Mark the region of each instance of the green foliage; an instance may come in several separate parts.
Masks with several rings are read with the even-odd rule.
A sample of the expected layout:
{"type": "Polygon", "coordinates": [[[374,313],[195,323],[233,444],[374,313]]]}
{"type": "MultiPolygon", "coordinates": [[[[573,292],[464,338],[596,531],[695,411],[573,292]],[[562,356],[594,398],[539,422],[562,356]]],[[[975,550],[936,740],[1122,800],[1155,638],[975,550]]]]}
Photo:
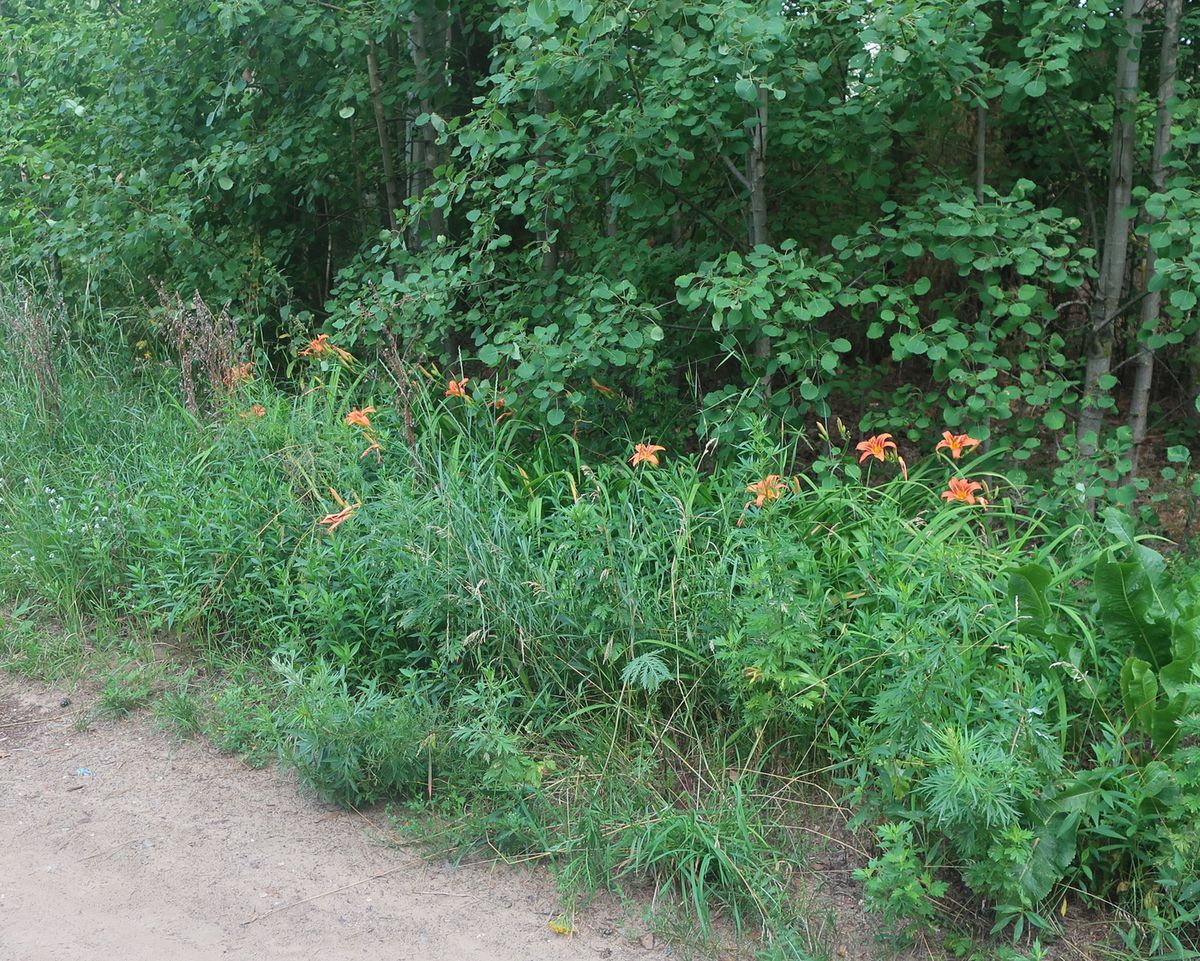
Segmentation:
{"type": "Polygon", "coordinates": [[[279,665],[288,704],[279,718],[284,760],[297,771],[302,783],[324,800],[355,806],[386,797],[405,798],[416,795],[424,785],[425,764],[420,751],[430,732],[426,721],[415,710],[411,701],[390,697],[369,683],[356,693],[350,691],[343,676],[324,661],[318,661],[304,672],[285,662],[279,665]]]}
{"type": "Polygon", "coordinates": [[[1179,721],[1196,708],[1188,687],[1197,666],[1197,650],[1200,645],[1200,609],[1195,582],[1187,580],[1172,585],[1164,576],[1166,562],[1160,554],[1136,542],[1130,529],[1115,515],[1110,515],[1110,528],[1120,535],[1133,559],[1120,564],[1110,554],[1098,560],[1094,580],[1101,624],[1111,644],[1133,649],[1121,668],[1120,687],[1125,712],[1136,732],[1150,739],[1158,755],[1171,752],[1176,745],[1179,721]]]}
{"type": "Polygon", "coordinates": [[[275,686],[258,679],[235,677],[223,682],[210,692],[209,699],[200,728],[201,732],[221,750],[241,755],[249,765],[261,767],[277,754],[280,737],[279,723],[274,711],[278,696],[275,686]]]}
{"type": "MultiPolygon", "coordinates": [[[[807,847],[794,831],[799,785],[812,779],[854,809],[854,829],[890,825],[864,878],[871,903],[917,932],[936,922],[940,887],[957,879],[995,911],[997,931],[1052,936],[1062,895],[1121,901],[1137,944],[1193,944],[1195,905],[1188,815],[1196,795],[1186,770],[1196,681],[1184,672],[1195,575],[1172,567],[1113,518],[1106,530],[1036,508],[1043,499],[997,472],[1004,451],[943,453],[936,430],[860,461],[849,429],[799,435],[758,422],[721,462],[682,451],[666,436],[656,465],[598,453],[493,405],[508,383],[475,381],[448,396],[443,374],[395,364],[399,392],[335,359],[312,358],[294,395],[252,378],[208,420],[187,411],[174,365],[135,363],[99,329],[86,353],[69,340],[62,358],[60,413],[29,405],[37,385],[3,367],[1,418],[14,442],[1,450],[0,589],[9,602],[80,614],[97,611],[194,643],[216,667],[245,655],[277,658],[272,674],[239,669],[207,691],[167,687],[158,713],[260,763],[278,750],[314,793],[351,805],[389,797],[434,810],[450,838],[551,860],[569,891],[655,879],[680,907],[707,924],[715,905],[780,931],[798,921],[790,880],[807,847]],[[1122,666],[1133,655],[1153,672],[1156,712],[1179,696],[1178,735],[1170,745],[1137,725],[1146,704],[1122,691],[1122,666]],[[943,499],[949,480],[977,479],[988,505],[943,499]],[[796,473],[797,451],[816,452],[814,471],[796,473]],[[370,407],[369,426],[345,418],[370,407]]],[[[116,680],[108,701],[143,704],[153,690],[116,680]]],[[[807,951],[819,938],[809,931],[793,946],[807,951]]]]}
{"type": "Polygon", "coordinates": [[[1020,442],[1062,428],[1073,400],[1072,368],[1063,337],[1056,331],[1056,300],[1068,298],[1085,278],[1090,251],[1079,249],[1072,233],[1079,225],[1055,208],[1039,209],[1030,199],[1035,184],[1020,179],[1008,195],[987,194],[981,203],[959,185],[934,182],[907,205],[884,202],[880,221],[863,225],[854,236],[833,238],[847,273],[863,278],[864,289],[842,295],[838,301],[867,323],[867,338],[885,340],[895,362],[924,356],[942,393],[925,394],[925,404],[938,403],[944,422],[955,429],[969,423],[991,423],[1014,442],[1014,460],[1028,460],[1033,448],[1020,442]],[[948,270],[959,278],[956,284],[940,279],[936,290],[930,277],[944,278],[948,270]],[[897,279],[917,275],[912,283],[897,283],[897,279]]]}
{"type": "MultiPolygon", "coordinates": [[[[277,675],[237,670],[214,690],[167,687],[156,708],[167,722],[262,763],[278,748],[317,794],[351,804],[390,796],[453,811],[496,847],[552,855],[566,882],[586,889],[636,876],[663,882],[702,920],[716,901],[785,929],[797,919],[784,891],[800,846],[785,830],[792,777],[808,774],[855,806],[855,829],[881,824],[880,853],[863,875],[872,905],[924,933],[943,885],[956,876],[1016,938],[1053,929],[1062,894],[1119,903],[1132,951],[1194,948],[1197,920],[1194,748],[1200,597],[1197,575],[1143,545],[1126,522],[1093,523],[1097,500],[1161,528],[1178,490],[1198,493],[1192,396],[1199,386],[1195,12],[1184,17],[1163,188],[1147,186],[1156,44],[1142,42],[1131,209],[1106,212],[1139,260],[1114,318],[1097,317],[1102,195],[1114,122],[1110,77],[1127,32],[1116,3],[736,0],[639,8],[603,0],[498,3],[10,0],[0,17],[0,162],[0,593],[18,612],[99,613],[197,646],[214,663],[277,656],[277,675]],[[1148,443],[1114,421],[1134,405],[1128,356],[1151,350],[1159,380],[1148,443]],[[1106,362],[1091,399],[1112,424],[1089,455],[1075,437],[1085,360],[1106,362]],[[886,456],[859,458],[849,425],[894,437],[886,456]],[[964,461],[933,449],[943,429],[985,442],[964,461]],[[630,440],[662,445],[662,464],[630,464],[630,440]],[[944,500],[953,477],[990,503],[944,500]],[[1154,290],[1163,308],[1143,326],[1132,312],[1154,290]],[[337,346],[295,351],[320,328],[337,346]]],[[[87,660],[80,637],[46,638],[17,617],[0,638],[2,664],[52,678],[74,675],[87,660]]],[[[113,675],[101,700],[116,713],[148,702],[152,676],[130,666],[113,675]]],[[[1172,531],[1186,539],[1197,509],[1188,494],[1172,531]]],[[[813,946],[806,932],[773,948],[798,957],[813,946]]],[[[1160,35],[1159,6],[1146,5],[1146,38],[1160,35]]]]}
{"type": "MultiPolygon", "coordinates": [[[[1130,439],[1114,437],[1099,458],[1080,460],[1070,444],[1100,231],[1096,196],[1106,174],[1110,85],[1096,81],[1123,37],[1113,3],[883,3],[841,0],[803,9],[772,1],[659,6],[652,16],[603,0],[552,0],[522,9],[475,3],[449,10],[414,0],[350,0],[338,5],[143,1],[128,10],[81,0],[16,0],[0,24],[6,84],[0,244],[8,264],[69,302],[135,305],[155,297],[146,277],[223,305],[275,365],[314,321],[366,354],[399,342],[410,362],[467,363],[476,375],[498,375],[520,395],[528,419],[601,439],[637,427],[717,412],[723,443],[739,439],[731,410],[784,417],[792,427],[833,410],[864,425],[879,415],[913,438],[939,423],[1003,441],[1033,473],[1056,470],[1055,485],[1130,504],[1146,484],[1126,477],[1130,439]],[[764,224],[751,231],[760,175],[764,224]]],[[[1146,345],[1180,382],[1194,381],[1195,295],[1195,98],[1180,84],[1165,190],[1151,193],[1139,166],[1137,242],[1152,251],[1165,311],[1154,325],[1124,334],[1129,351],[1146,345]]],[[[130,321],[126,340],[165,350],[170,332],[130,321]]],[[[1100,384],[1100,405],[1116,413],[1121,369],[1100,384]]],[[[1193,44],[1182,44],[1180,79],[1194,71],[1193,44]]]]}
{"type": "Polygon", "coordinates": [[[36,678],[48,683],[73,682],[84,667],[85,648],[82,633],[74,629],[44,629],[38,622],[40,610],[27,599],[0,613],[0,668],[36,678]]]}
{"type": "Polygon", "coordinates": [[[120,717],[147,706],[152,697],[154,689],[154,678],[150,670],[143,666],[136,666],[129,669],[116,672],[107,681],[99,696],[95,710],[99,716],[120,717]]]}
{"type": "Polygon", "coordinates": [[[880,914],[888,932],[887,939],[899,948],[910,944],[919,935],[932,929],[936,915],[935,900],[944,896],[949,888],[945,882],[935,880],[932,871],[921,862],[913,841],[911,823],[882,824],[877,831],[880,854],[871,860],[866,867],[856,870],[856,877],[864,882],[864,891],[869,909],[880,914]]]}
{"type": "Polygon", "coordinates": [[[154,702],[153,709],[161,724],[179,738],[189,738],[200,732],[203,722],[202,708],[191,678],[184,676],[175,684],[164,689],[158,699],[154,702]]]}

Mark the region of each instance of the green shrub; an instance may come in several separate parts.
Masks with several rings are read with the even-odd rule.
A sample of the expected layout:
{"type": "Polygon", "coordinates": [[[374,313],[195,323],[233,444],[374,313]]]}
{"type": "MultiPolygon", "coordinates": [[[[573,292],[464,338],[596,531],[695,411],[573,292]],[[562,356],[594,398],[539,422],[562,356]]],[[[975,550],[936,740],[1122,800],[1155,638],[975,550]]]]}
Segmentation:
{"type": "Polygon", "coordinates": [[[879,913],[885,926],[886,936],[895,946],[902,947],[912,943],[918,936],[931,930],[936,916],[935,900],[944,896],[949,888],[945,882],[936,880],[928,867],[922,862],[915,846],[910,823],[882,824],[876,832],[881,854],[871,860],[866,867],[856,870],[856,878],[863,881],[868,909],[879,913]]]}
{"type": "Polygon", "coordinates": [[[352,693],[343,674],[321,659],[301,671],[291,664],[280,663],[287,704],[278,719],[284,761],[296,771],[302,783],[324,800],[355,806],[386,797],[403,799],[418,796],[426,787],[427,755],[430,731],[427,717],[420,716],[409,700],[387,695],[370,682],[352,693]]]}

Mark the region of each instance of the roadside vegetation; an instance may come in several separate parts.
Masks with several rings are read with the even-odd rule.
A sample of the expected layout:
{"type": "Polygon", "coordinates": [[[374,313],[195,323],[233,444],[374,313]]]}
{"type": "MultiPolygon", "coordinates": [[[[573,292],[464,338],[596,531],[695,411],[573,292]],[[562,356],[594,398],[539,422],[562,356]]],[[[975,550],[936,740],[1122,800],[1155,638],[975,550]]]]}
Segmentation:
{"type": "MultiPolygon", "coordinates": [[[[704,928],[714,913],[763,940],[764,957],[820,957],[822,940],[806,863],[824,845],[849,844],[866,903],[895,945],[945,943],[946,930],[1013,943],[1007,954],[1034,957],[1077,912],[1109,918],[1108,946],[1168,955],[1191,949],[1200,902],[1196,724],[1200,576],[1187,556],[1168,563],[1116,508],[1090,521],[1073,490],[1054,496],[1004,477],[1008,451],[947,430],[911,444],[821,421],[806,432],[751,430],[734,450],[679,448],[671,436],[613,438],[610,454],[524,421],[507,386],[419,366],[367,371],[323,336],[301,350],[295,380],[280,390],[240,359],[210,372],[119,348],[115,326],[60,347],[50,399],[25,356],[5,351],[0,464],[0,587],[14,606],[4,641],[4,664],[53,678],[96,670],[77,627],[93,619],[167,649],[168,658],[114,641],[95,710],[113,716],[149,705],[167,726],[264,760],[277,753],[319,797],[354,806],[387,800],[434,816],[422,823],[451,847],[484,843],[507,856],[546,858],[572,895],[653,879],[704,928]],[[62,636],[27,625],[33,613],[76,625],[77,649],[55,650],[62,636]]],[[[184,322],[219,337],[220,319],[193,307],[184,322]]]]}

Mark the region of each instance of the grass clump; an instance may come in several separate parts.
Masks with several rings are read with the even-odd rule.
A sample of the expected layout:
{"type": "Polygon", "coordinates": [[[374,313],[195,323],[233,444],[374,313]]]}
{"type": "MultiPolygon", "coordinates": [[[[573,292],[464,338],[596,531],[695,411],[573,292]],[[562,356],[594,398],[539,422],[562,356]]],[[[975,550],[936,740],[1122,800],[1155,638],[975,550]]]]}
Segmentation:
{"type": "Polygon", "coordinates": [[[305,671],[288,662],[279,664],[287,704],[277,718],[281,734],[283,760],[296,771],[302,784],[325,800],[356,807],[385,798],[410,799],[425,793],[432,762],[433,736],[428,721],[409,699],[387,694],[374,682],[367,682],[352,692],[344,673],[321,659],[305,671]]]}
{"type": "Polygon", "coordinates": [[[94,711],[98,717],[120,718],[147,707],[154,697],[157,674],[152,668],[146,665],[133,665],[120,668],[109,677],[99,694],[94,711]]]}
{"type": "Polygon", "coordinates": [[[203,709],[192,678],[185,674],[163,690],[153,705],[153,712],[162,726],[180,738],[191,738],[200,732],[203,722],[203,709]]]}
{"type": "Polygon", "coordinates": [[[261,767],[277,755],[279,741],[279,726],[275,711],[279,698],[277,684],[257,670],[234,670],[229,676],[216,680],[205,691],[206,703],[199,730],[221,750],[240,755],[252,767],[261,767]]]}
{"type": "Polygon", "coordinates": [[[87,649],[80,631],[40,619],[37,605],[25,601],[16,604],[6,612],[0,612],[0,668],[51,683],[71,683],[78,677],[86,662],[87,649]]]}

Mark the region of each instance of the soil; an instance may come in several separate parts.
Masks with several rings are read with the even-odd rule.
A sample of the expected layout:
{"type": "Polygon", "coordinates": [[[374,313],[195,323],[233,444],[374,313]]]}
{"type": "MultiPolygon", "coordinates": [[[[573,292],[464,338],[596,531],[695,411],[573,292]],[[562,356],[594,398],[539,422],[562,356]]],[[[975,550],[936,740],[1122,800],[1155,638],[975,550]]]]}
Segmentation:
{"type": "Polygon", "coordinates": [[[50,961],[118,958],[127,961],[314,958],[323,961],[572,961],[650,959],[670,954],[642,929],[624,925],[611,903],[574,917],[571,937],[558,935],[549,925],[559,918],[560,902],[547,875],[489,863],[456,867],[423,857],[396,837],[382,813],[345,812],[309,799],[274,769],[256,770],[200,741],[178,741],[141,718],[97,722],[82,732],[73,723],[83,709],[57,692],[0,672],[0,961],[50,961]]]}
{"type": "MultiPolygon", "coordinates": [[[[344,811],[315,801],[274,768],[256,769],[200,740],[181,741],[160,730],[145,716],[94,722],[81,731],[75,721],[89,715],[89,696],[77,691],[66,704],[63,693],[0,671],[0,961],[183,961],[315,959],[328,961],[653,961],[683,954],[728,959],[753,957],[753,945],[724,945],[697,953],[659,941],[611,900],[598,899],[570,919],[570,936],[555,933],[562,919],[559,895],[546,872],[489,861],[458,866],[430,858],[395,833],[383,811],[344,811]]],[[[897,955],[879,944],[880,922],[864,910],[861,887],[850,875],[867,860],[850,835],[833,821],[816,832],[831,843],[794,882],[831,959],[921,961],[948,957],[936,938],[897,955]]],[[[1052,958],[1089,959],[1111,928],[1111,921],[1073,907],[1064,933],[1051,947],[1052,958]]]]}

